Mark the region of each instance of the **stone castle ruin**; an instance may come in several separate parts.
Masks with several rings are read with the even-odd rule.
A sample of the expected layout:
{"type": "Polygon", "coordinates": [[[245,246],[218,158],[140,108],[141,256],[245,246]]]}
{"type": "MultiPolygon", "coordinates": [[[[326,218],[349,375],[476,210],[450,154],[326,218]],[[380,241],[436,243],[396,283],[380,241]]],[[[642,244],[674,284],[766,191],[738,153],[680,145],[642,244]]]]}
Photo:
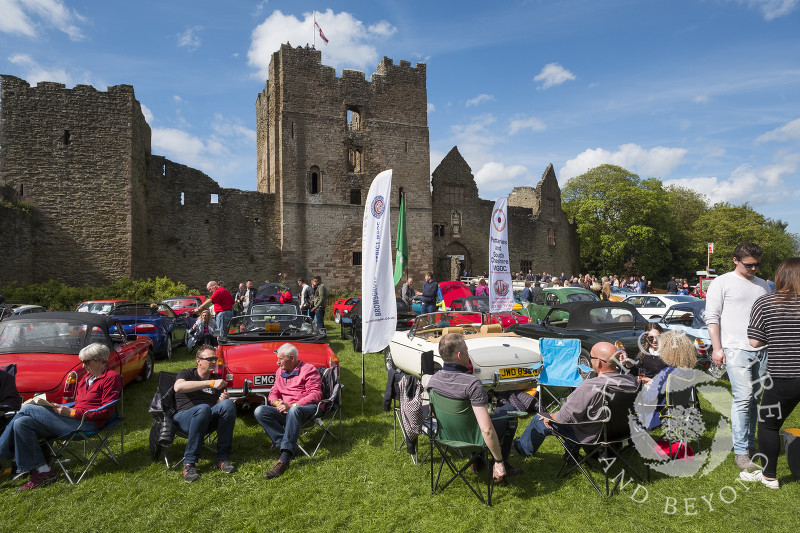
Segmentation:
{"type": "MultiPolygon", "coordinates": [[[[285,45],[272,55],[266,87],[256,98],[257,136],[257,192],[224,188],[204,173],[151,153],[150,130],[130,85],[116,85],[103,92],[82,84],[68,90],[62,83],[40,82],[34,87],[14,76],[0,75],[0,187],[8,201],[0,203],[0,282],[36,283],[54,278],[71,284],[105,284],[126,276],[134,278],[164,276],[201,288],[209,279],[275,281],[281,273],[289,279],[320,275],[333,290],[360,286],[361,228],[365,197],[373,178],[384,169],[393,168],[391,206],[395,225],[401,189],[406,198],[410,274],[420,281],[424,272],[433,269],[438,279],[450,279],[455,265],[478,274],[488,270],[488,223],[493,202],[480,199],[470,168],[454,147],[435,171],[431,183],[427,109],[426,65],[383,58],[368,82],[362,72],[345,69],[338,79],[333,68],[321,64],[321,51],[285,45]],[[33,209],[19,209],[20,201],[33,209]]],[[[509,196],[510,253],[512,269],[577,272],[578,250],[574,227],[561,210],[560,191],[551,165],[536,188],[518,187],[509,196]]]]}

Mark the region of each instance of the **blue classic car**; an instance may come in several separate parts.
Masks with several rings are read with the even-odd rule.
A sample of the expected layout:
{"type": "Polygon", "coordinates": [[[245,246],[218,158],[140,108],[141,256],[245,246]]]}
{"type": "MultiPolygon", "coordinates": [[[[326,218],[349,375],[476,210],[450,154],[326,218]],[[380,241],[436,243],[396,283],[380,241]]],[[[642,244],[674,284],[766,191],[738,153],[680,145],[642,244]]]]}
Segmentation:
{"type": "Polygon", "coordinates": [[[188,335],[186,315],[177,315],[168,305],[161,303],[142,302],[120,305],[109,314],[120,322],[126,334],[143,335],[151,339],[155,353],[162,358],[171,359],[174,347],[186,344],[188,335]]]}

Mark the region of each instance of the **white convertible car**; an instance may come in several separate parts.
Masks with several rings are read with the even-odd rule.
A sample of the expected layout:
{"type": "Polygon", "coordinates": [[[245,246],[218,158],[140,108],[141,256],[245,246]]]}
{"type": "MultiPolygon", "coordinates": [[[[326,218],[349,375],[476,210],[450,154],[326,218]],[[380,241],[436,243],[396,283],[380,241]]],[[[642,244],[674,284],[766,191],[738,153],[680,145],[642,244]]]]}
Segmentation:
{"type": "Polygon", "coordinates": [[[488,314],[461,312],[439,312],[417,316],[411,330],[396,332],[384,353],[387,368],[395,368],[412,375],[421,377],[421,353],[433,350],[435,370],[441,368],[443,362],[438,352],[438,341],[444,334],[456,332],[464,334],[473,368],[473,374],[480,379],[486,389],[497,391],[527,389],[536,386],[538,376],[542,361],[538,340],[519,336],[515,333],[503,332],[501,324],[490,324],[491,319],[488,314]]]}

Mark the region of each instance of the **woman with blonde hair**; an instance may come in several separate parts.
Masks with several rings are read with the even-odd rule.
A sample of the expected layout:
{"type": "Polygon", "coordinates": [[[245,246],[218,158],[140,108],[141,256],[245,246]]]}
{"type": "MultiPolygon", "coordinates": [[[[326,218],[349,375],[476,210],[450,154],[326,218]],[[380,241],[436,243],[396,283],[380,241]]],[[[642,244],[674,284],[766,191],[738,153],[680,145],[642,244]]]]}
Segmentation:
{"type": "MultiPolygon", "coordinates": [[[[684,332],[669,330],[660,335],[658,343],[658,356],[666,366],[651,379],[646,377],[640,378],[648,387],[644,392],[642,406],[665,406],[668,392],[676,392],[675,387],[670,391],[669,383],[671,378],[680,380],[680,388],[685,388],[685,384],[694,383],[694,369],[697,363],[697,354],[694,342],[684,332]]],[[[658,410],[649,411],[641,414],[646,428],[652,429],[660,425],[658,410]]]]}
{"type": "Polygon", "coordinates": [[[187,350],[190,351],[196,346],[201,346],[204,344],[208,344],[212,346],[217,346],[217,342],[215,324],[211,317],[210,309],[204,309],[201,314],[192,327],[190,331],[190,338],[187,344],[187,350]]]}

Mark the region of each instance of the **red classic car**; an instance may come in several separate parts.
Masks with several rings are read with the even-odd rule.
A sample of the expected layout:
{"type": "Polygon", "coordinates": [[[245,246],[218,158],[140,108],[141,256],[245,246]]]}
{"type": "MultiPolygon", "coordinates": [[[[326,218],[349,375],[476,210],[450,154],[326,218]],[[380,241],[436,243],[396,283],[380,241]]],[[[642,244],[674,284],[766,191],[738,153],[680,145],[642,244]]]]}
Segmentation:
{"type": "Polygon", "coordinates": [[[462,313],[458,315],[460,321],[467,319],[471,323],[500,323],[505,330],[512,325],[520,323],[528,323],[530,318],[513,311],[498,312],[487,315],[482,320],[481,315],[490,313],[490,306],[489,297],[485,295],[480,296],[473,296],[454,299],[448,308],[453,311],[475,311],[475,315],[466,314],[462,313]]]}
{"type": "Polygon", "coordinates": [[[226,331],[220,336],[217,350],[218,362],[217,373],[225,377],[228,384],[228,393],[234,398],[244,398],[244,380],[250,381],[248,400],[261,403],[263,396],[269,394],[278,368],[276,350],[284,343],[292,343],[297,347],[300,360],[318,367],[330,368],[339,365],[338,357],[326,342],[326,335],[319,332],[316,325],[310,317],[300,315],[295,304],[263,303],[258,306],[259,313],[239,316],[232,318],[226,331]]]}
{"type": "Polygon", "coordinates": [[[143,336],[126,335],[119,321],[115,318],[99,314],[79,312],[52,312],[12,317],[0,323],[0,367],[14,363],[17,367],[16,381],[17,389],[25,400],[38,393],[45,393],[48,400],[57,403],[66,403],[74,400],[77,383],[86,372],[80,362],[78,354],[83,347],[96,342],[108,345],[110,352],[108,367],[122,374],[124,385],[136,380],[145,381],[153,374],[154,362],[151,340],[143,336]]]}
{"type": "Polygon", "coordinates": [[[460,281],[443,281],[438,284],[442,294],[442,298],[447,309],[450,309],[453,300],[460,298],[472,296],[472,293],[466,284],[460,281]]]}
{"type": "Polygon", "coordinates": [[[204,302],[197,296],[184,296],[182,297],[176,297],[163,300],[161,303],[170,307],[177,315],[185,312],[192,312],[204,302]]]}
{"type": "Polygon", "coordinates": [[[361,296],[349,297],[351,298],[341,299],[336,301],[333,306],[333,316],[335,323],[340,324],[342,316],[346,316],[356,303],[361,300],[361,296]]]}

